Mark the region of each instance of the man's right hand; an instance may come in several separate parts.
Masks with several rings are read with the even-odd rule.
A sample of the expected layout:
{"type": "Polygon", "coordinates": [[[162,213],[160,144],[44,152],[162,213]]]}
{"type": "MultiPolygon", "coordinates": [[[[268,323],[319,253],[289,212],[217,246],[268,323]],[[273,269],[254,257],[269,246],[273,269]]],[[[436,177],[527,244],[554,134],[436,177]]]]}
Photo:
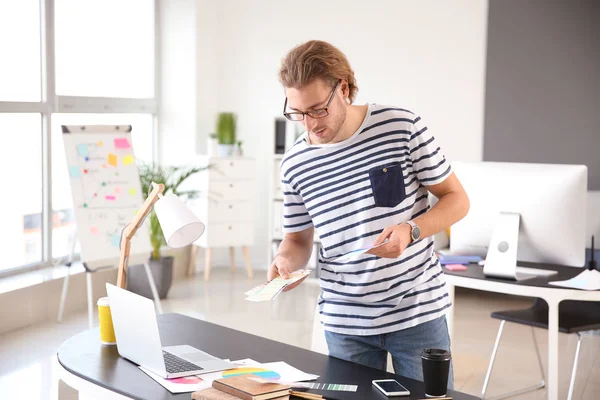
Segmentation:
{"type": "Polygon", "coordinates": [[[268,281],[270,281],[279,276],[280,276],[284,279],[288,279],[291,272],[293,272],[292,265],[291,267],[290,262],[283,257],[278,255],[275,258],[268,271],[268,281]]]}
{"type": "MultiPolygon", "coordinates": [[[[291,273],[297,269],[292,264],[289,260],[284,257],[277,255],[268,270],[268,281],[272,280],[279,276],[280,276],[284,279],[288,279],[291,273]]],[[[286,292],[293,289],[303,282],[306,277],[290,285],[285,287],[284,292],[286,292]]]]}
{"type": "MultiPolygon", "coordinates": [[[[291,273],[305,267],[311,255],[314,235],[314,229],[311,225],[311,227],[299,232],[287,233],[279,246],[279,250],[268,270],[267,278],[269,282],[279,276],[285,279],[289,279],[291,273]]],[[[306,277],[288,286],[283,291],[288,291],[298,286],[306,277]]]]}

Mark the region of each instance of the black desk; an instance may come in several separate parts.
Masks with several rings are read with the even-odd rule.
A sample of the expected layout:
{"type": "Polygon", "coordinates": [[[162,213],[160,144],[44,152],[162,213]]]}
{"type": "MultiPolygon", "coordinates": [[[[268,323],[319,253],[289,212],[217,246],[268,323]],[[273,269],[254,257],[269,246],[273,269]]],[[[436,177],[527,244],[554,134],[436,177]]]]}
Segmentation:
{"type": "Polygon", "coordinates": [[[583,268],[570,267],[552,264],[545,264],[525,262],[518,262],[518,266],[547,270],[557,271],[557,273],[549,276],[539,276],[529,279],[517,281],[499,278],[486,277],[483,272],[483,267],[477,264],[470,264],[465,266],[469,269],[465,271],[451,271],[443,268],[445,275],[449,275],[501,283],[509,283],[514,285],[540,287],[557,289],[562,287],[548,284],[551,281],[561,281],[570,279],[583,272],[583,268]]]}
{"type": "MultiPolygon", "coordinates": [[[[423,383],[327,356],[300,348],[245,333],[178,314],[164,314],[157,317],[163,346],[182,344],[188,344],[221,358],[238,359],[251,358],[261,362],[284,361],[305,372],[320,375],[318,382],[354,384],[359,386],[357,392],[311,391],[322,394],[331,399],[388,399],[373,387],[371,381],[375,379],[395,378],[411,391],[410,399],[424,399],[423,383]]],[[[113,391],[137,399],[169,400],[178,399],[191,399],[190,393],[172,394],[139,369],[136,365],[120,357],[115,346],[101,346],[98,329],[92,329],[79,334],[65,341],[58,352],[57,358],[61,366],[69,372],[85,380],[113,391]]],[[[476,397],[449,390],[448,395],[457,400],[474,400],[476,397]]]]}

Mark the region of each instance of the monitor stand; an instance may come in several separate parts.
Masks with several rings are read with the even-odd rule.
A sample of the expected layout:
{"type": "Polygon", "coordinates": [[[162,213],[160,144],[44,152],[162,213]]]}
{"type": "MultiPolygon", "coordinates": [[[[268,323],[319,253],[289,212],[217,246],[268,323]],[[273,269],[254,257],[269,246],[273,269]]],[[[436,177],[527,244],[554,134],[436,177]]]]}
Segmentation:
{"type": "Polygon", "coordinates": [[[539,275],[534,274],[520,273],[517,270],[517,253],[519,236],[520,214],[508,212],[501,212],[493,232],[487,254],[483,270],[485,276],[515,280],[531,279],[539,275]]]}

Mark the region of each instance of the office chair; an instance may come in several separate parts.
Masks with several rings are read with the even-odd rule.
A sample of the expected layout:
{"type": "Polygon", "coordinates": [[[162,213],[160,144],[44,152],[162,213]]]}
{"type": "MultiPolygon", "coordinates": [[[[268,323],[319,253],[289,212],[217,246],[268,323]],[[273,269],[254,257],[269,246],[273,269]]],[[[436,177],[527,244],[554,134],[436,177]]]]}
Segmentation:
{"type": "MultiPolygon", "coordinates": [[[[492,318],[500,319],[501,321],[482,390],[482,399],[486,399],[485,395],[487,390],[504,325],[506,321],[529,326],[531,329],[542,379],[538,384],[497,396],[493,399],[500,399],[525,393],[545,387],[545,377],[537,343],[534,333],[534,328],[548,329],[548,305],[544,300],[536,298],[531,307],[526,309],[494,312],[490,314],[492,318]]],[[[600,329],[600,303],[583,301],[562,301],[559,306],[559,332],[566,333],[575,333],[578,337],[568,394],[568,400],[572,399],[573,392],[582,337],[581,332],[600,329]]]]}

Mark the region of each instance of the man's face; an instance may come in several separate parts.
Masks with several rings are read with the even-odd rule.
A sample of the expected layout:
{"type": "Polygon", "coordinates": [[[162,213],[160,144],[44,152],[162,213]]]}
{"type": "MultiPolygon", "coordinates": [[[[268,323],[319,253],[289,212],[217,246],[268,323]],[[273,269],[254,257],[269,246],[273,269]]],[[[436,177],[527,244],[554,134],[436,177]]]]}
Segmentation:
{"type": "MultiPolygon", "coordinates": [[[[346,117],[346,110],[347,104],[343,101],[341,91],[342,84],[339,84],[333,96],[333,98],[328,108],[328,115],[322,118],[314,118],[308,115],[304,115],[304,120],[297,122],[304,124],[305,128],[309,134],[310,142],[314,144],[318,144],[335,143],[338,135],[346,117]]],[[[287,111],[305,111],[320,109],[326,106],[331,97],[333,88],[322,79],[317,79],[312,82],[300,88],[286,88],[287,104],[287,111]]]]}

